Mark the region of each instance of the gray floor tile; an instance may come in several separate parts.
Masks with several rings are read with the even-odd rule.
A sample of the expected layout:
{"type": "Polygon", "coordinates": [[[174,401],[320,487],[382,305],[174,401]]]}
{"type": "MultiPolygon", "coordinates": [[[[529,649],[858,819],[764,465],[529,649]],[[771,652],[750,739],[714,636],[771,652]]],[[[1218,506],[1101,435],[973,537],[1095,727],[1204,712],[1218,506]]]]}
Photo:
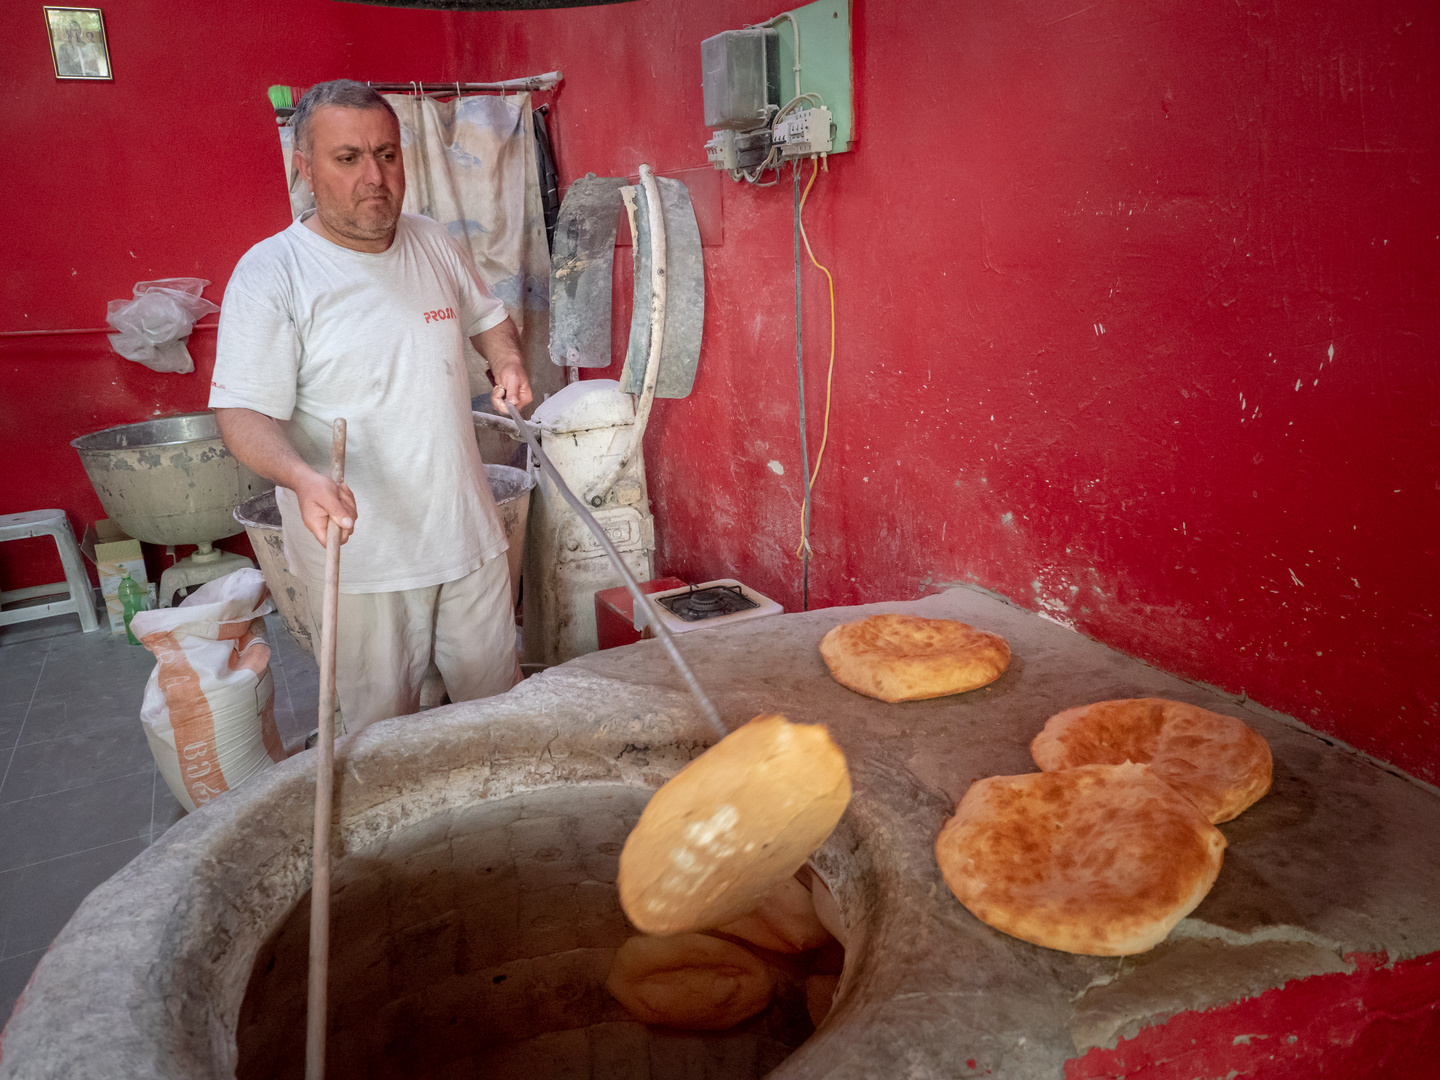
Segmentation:
{"type": "Polygon", "coordinates": [[[164,779],[157,770],[154,780],[152,797],[151,842],[157,840],[172,826],[185,817],[187,812],[174,796],[164,779]]]}
{"type": "MultiPolygon", "coordinates": [[[[83,635],[72,615],[0,629],[0,958],[0,1021],[4,1020],[47,944],[89,891],[186,815],[155,768],[138,716],[145,685],[155,663],[152,654],[105,630],[83,635]]],[[[278,721],[283,738],[302,739],[313,725],[318,693],[318,672],[312,658],[294,643],[277,617],[269,624],[278,721]]]]}
{"type": "Polygon", "coordinates": [[[0,704],[25,704],[31,701],[35,693],[50,645],[48,641],[40,642],[24,642],[12,645],[5,645],[0,653],[0,704]]]}
{"type": "Polygon", "coordinates": [[[28,624],[21,624],[0,628],[0,648],[4,648],[5,669],[9,670],[28,665],[36,671],[51,647],[51,638],[55,636],[53,633],[39,638],[28,638],[21,636],[20,631],[28,624]]]}
{"type": "Polygon", "coordinates": [[[16,744],[27,712],[30,706],[30,702],[17,702],[10,704],[0,704],[0,749],[8,749],[16,744]]]}
{"type": "Polygon", "coordinates": [[[17,879],[4,914],[4,958],[45,949],[90,892],[140,853],[148,844],[140,837],[10,871],[17,879]]]}
{"type": "Polygon", "coordinates": [[[112,642],[96,643],[81,647],[61,648],[58,644],[52,648],[37,684],[36,691],[38,696],[73,694],[77,691],[108,691],[120,686],[129,688],[142,687],[155,665],[154,657],[146,650],[138,648],[132,653],[120,652],[112,642]]]}
{"type": "MultiPolygon", "coordinates": [[[[83,634],[78,616],[73,614],[64,614],[8,625],[0,629],[0,645],[9,646],[20,643],[42,641],[57,637],[83,634]]],[[[106,617],[103,611],[97,607],[97,614],[102,628],[94,633],[105,633],[106,617]]]]}
{"type": "Polygon", "coordinates": [[[85,786],[101,781],[136,773],[153,764],[153,757],[138,717],[128,723],[113,723],[95,730],[40,742],[27,742],[17,748],[0,785],[0,804],[85,786]]]}
{"type": "Polygon", "coordinates": [[[288,683],[284,669],[272,662],[271,667],[271,673],[274,684],[275,704],[277,710],[282,709],[286,711],[291,711],[291,700],[288,683]]]}
{"type": "Polygon", "coordinates": [[[17,892],[23,873],[23,867],[0,872],[0,957],[11,955],[5,948],[4,927],[9,915],[16,903],[17,892]]]}
{"type": "Polygon", "coordinates": [[[319,672],[317,668],[310,671],[301,671],[287,670],[285,674],[290,695],[292,709],[298,709],[302,702],[318,706],[319,672]]]}
{"type": "Polygon", "coordinates": [[[109,689],[85,691],[60,695],[38,695],[27,716],[17,741],[21,745],[95,732],[114,725],[138,725],[143,692],[143,682],[138,687],[112,683],[109,689]]]}
{"type": "Polygon", "coordinates": [[[28,865],[123,841],[148,837],[152,827],[154,766],[133,775],[111,779],[83,787],[0,805],[0,871],[28,865]]]}
{"type": "Polygon", "coordinates": [[[291,728],[281,727],[282,737],[288,741],[297,738],[303,738],[316,728],[319,699],[319,673],[317,664],[308,654],[300,653],[282,669],[288,693],[291,728]]]}
{"type": "Polygon", "coordinates": [[[313,658],[309,652],[300,646],[285,628],[284,623],[277,613],[265,617],[268,638],[281,663],[287,664],[293,661],[314,663],[313,658]]]}
{"type": "MultiPolygon", "coordinates": [[[[276,723],[281,739],[282,744],[286,749],[287,753],[295,749],[315,726],[315,721],[313,717],[306,719],[297,718],[293,713],[276,711],[276,723]]],[[[3,758],[4,751],[0,751],[0,758],[3,758]]]]}
{"type": "MultiPolygon", "coordinates": [[[[35,620],[22,623],[9,624],[0,629],[0,645],[7,646],[46,640],[62,630],[59,625],[62,621],[59,616],[47,619],[35,620]]],[[[78,629],[78,617],[69,616],[68,621],[78,629]]]]}
{"type": "Polygon", "coordinates": [[[56,650],[81,651],[96,651],[111,652],[118,657],[143,654],[147,651],[143,646],[129,644],[128,637],[123,633],[112,633],[106,619],[95,633],[56,634],[53,639],[56,650]]]}
{"type": "MultiPolygon", "coordinates": [[[[8,672],[0,665],[0,704],[15,705],[27,705],[34,697],[38,673],[28,675],[18,672],[8,672]]],[[[4,658],[0,658],[1,665],[4,658]]]]}
{"type": "Polygon", "coordinates": [[[277,713],[277,723],[283,740],[287,745],[297,739],[303,740],[317,725],[318,703],[318,687],[313,689],[303,689],[297,708],[294,696],[291,697],[291,707],[283,717],[277,713]]]}
{"type": "Polygon", "coordinates": [[[0,1023],[9,1018],[14,1006],[24,989],[34,969],[44,954],[44,949],[0,961],[0,1023]]]}

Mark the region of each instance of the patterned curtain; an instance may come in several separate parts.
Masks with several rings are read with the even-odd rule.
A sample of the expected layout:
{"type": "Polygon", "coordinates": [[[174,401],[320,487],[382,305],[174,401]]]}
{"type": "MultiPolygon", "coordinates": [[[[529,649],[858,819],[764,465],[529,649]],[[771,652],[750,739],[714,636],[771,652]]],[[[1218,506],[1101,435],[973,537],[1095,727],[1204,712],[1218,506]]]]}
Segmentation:
{"type": "MultiPolygon", "coordinates": [[[[428,216],[441,223],[471,250],[482,279],[503,302],[520,331],[536,402],[564,386],[564,373],[548,357],[548,291],[550,263],[529,93],[505,96],[474,96],[444,101],[408,94],[385,94],[400,120],[406,182],[404,211],[428,216]]],[[[293,161],[292,130],[286,125],[279,128],[293,216],[298,217],[313,201],[293,161]]],[[[480,375],[471,383],[475,394],[489,389],[480,375]]],[[[479,371],[478,357],[471,356],[472,371],[479,371]]]]}

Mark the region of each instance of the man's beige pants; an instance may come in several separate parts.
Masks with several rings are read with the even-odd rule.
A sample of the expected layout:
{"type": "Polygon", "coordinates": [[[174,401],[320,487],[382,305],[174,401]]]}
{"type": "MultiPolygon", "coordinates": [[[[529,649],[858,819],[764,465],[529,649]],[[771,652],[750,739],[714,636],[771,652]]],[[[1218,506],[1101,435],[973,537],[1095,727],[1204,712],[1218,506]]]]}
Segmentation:
{"type": "MultiPolygon", "coordinates": [[[[433,655],[452,703],[504,693],[520,679],[507,557],[503,551],[466,577],[436,586],[383,593],[339,594],[336,651],[337,697],[343,722],[336,734],[354,735],[376,721],[415,713],[419,708],[421,686],[433,655]]],[[[307,588],[313,623],[313,640],[319,648],[323,586],[314,583],[307,588]]]]}

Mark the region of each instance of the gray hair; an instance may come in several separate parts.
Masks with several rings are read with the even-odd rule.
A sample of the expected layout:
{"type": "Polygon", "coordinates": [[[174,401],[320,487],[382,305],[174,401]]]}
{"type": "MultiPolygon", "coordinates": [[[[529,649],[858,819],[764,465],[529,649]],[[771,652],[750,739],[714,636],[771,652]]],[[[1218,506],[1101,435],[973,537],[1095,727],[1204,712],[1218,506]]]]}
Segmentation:
{"type": "Polygon", "coordinates": [[[309,89],[298,102],[288,124],[293,130],[295,148],[304,154],[309,155],[311,145],[310,124],[316,111],[325,107],[338,107],[358,109],[383,109],[398,120],[393,108],[382,96],[367,84],[348,79],[339,79],[317,84],[309,89]]]}

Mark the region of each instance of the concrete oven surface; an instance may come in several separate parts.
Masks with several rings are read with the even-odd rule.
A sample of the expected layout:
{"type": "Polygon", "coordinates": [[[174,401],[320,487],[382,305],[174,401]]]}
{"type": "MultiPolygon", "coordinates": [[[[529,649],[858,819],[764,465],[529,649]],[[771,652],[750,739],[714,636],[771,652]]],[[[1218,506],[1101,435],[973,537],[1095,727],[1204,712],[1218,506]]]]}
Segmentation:
{"type": "MultiPolygon", "coordinates": [[[[1388,1019],[1410,1017],[1388,1043],[1421,1048],[1436,1037],[1433,955],[1440,945],[1440,796],[1251,704],[1161,672],[981,592],[958,589],[920,600],[794,614],[684,636],[680,646],[731,726],[767,711],[828,725],[849,759],[856,795],[839,829],[813,859],[846,916],[846,963],[833,1013],[773,1074],[779,1080],[855,1077],[1083,1077],[1120,1074],[1111,1058],[1207,1009],[1210,1016],[1301,987],[1344,989],[1387,970],[1408,979],[1408,997],[1391,993],[1388,1019]],[[1153,695],[1180,699],[1241,717],[1269,740],[1276,762],[1272,793],[1223,829],[1230,843],[1219,879],[1200,907],[1151,953],[1124,959],[1073,956],[1032,946],[984,927],[949,895],[932,855],[934,836],[969,783],[982,776],[1033,771],[1027,744],[1049,715],[1069,706],[1109,698],[1153,695]],[[834,624],[884,610],[956,618],[1006,636],[1014,656],[1010,670],[989,687],[951,698],[889,706],[852,693],[830,680],[815,647],[834,624]]],[[[235,1072],[237,1030],[255,962],[307,895],[313,754],[279,765],[186,820],[89,897],[43,959],[0,1044],[0,1077],[231,1077],[235,1072]]],[[[705,746],[706,730],[659,647],[648,642],[574,660],[528,681],[506,696],[374,726],[345,748],[338,767],[338,878],[408,835],[460,836],[453,822],[494,800],[555,798],[653,789],[705,746]]],[[[1226,1075],[1225,1056],[1259,1052],[1267,1032],[1233,1037],[1221,1026],[1198,1075],[1226,1075]]],[[[588,881],[604,883],[614,867],[581,851],[588,881]]],[[[1292,1034],[1285,1053],[1332,1053],[1292,1034]]],[[[606,1076],[650,1076],[643,1066],[614,1062],[606,1076]]],[[[1347,1013],[1358,1046],[1366,1010],[1347,1013]]],[[[437,980],[464,966],[453,955],[439,964],[437,980]]]]}

